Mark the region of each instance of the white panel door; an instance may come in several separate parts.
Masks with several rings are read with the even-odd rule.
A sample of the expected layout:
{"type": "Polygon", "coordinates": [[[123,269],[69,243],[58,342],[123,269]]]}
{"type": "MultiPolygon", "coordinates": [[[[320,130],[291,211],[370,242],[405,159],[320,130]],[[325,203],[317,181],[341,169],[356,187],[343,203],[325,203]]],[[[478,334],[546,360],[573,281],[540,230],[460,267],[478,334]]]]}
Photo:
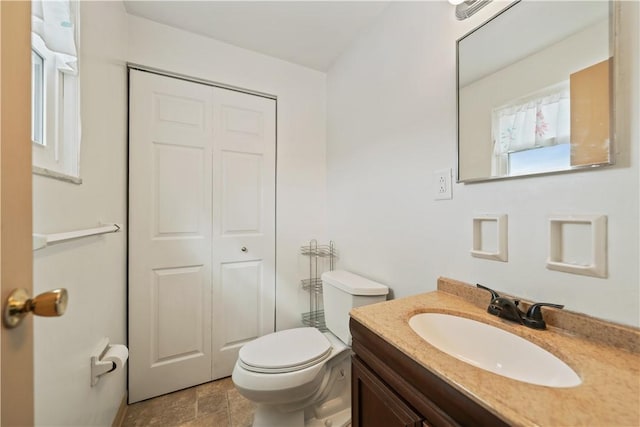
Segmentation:
{"type": "Polygon", "coordinates": [[[269,99],[144,72],[132,70],[130,75],[129,206],[129,342],[130,349],[129,396],[133,402],[230,375],[240,344],[274,330],[275,259],[275,102],[269,99]]]}
{"type": "Polygon", "coordinates": [[[214,89],[214,167],[213,181],[214,195],[213,246],[213,280],[214,284],[213,315],[214,332],[213,341],[213,377],[218,378],[230,375],[240,347],[249,340],[274,331],[275,297],[275,192],[275,101],[224,89],[214,89]]]}
{"type": "Polygon", "coordinates": [[[211,181],[213,143],[211,94],[210,87],[133,70],[130,74],[129,209],[129,344],[130,348],[129,399],[134,402],[211,380],[212,355],[211,350],[211,272],[212,204],[211,181]]]}

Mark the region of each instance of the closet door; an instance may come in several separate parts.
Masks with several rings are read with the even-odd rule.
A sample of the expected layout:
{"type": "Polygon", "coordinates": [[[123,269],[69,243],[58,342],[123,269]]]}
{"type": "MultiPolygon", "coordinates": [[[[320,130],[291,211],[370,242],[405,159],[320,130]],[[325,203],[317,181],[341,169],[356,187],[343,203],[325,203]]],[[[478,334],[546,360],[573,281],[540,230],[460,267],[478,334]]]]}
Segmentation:
{"type": "Polygon", "coordinates": [[[211,326],[212,258],[212,194],[211,189],[213,140],[211,87],[133,70],[130,74],[129,201],[129,337],[130,355],[129,378],[129,400],[134,402],[212,380],[211,326]]]}
{"type": "Polygon", "coordinates": [[[214,288],[213,311],[213,348],[214,352],[213,371],[214,379],[230,375],[237,358],[239,349],[243,344],[260,336],[274,331],[275,295],[275,100],[214,87],[214,156],[213,276],[214,288]]]}
{"type": "Polygon", "coordinates": [[[129,204],[129,340],[130,352],[129,389],[130,403],[230,375],[241,344],[274,330],[275,262],[275,100],[135,70],[130,71],[129,204]]]}

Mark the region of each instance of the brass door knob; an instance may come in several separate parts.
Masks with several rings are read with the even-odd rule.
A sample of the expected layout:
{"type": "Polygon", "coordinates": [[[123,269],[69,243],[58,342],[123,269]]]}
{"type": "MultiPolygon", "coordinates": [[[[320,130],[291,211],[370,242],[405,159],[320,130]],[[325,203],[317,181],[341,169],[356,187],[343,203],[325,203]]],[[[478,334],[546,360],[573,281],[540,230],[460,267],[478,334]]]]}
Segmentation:
{"type": "Polygon", "coordinates": [[[40,294],[34,298],[29,298],[28,292],[24,289],[14,289],[5,302],[4,317],[4,323],[7,328],[14,328],[18,326],[26,314],[33,312],[36,316],[55,317],[62,316],[66,311],[68,300],[68,293],[66,289],[62,288],[40,294]]]}

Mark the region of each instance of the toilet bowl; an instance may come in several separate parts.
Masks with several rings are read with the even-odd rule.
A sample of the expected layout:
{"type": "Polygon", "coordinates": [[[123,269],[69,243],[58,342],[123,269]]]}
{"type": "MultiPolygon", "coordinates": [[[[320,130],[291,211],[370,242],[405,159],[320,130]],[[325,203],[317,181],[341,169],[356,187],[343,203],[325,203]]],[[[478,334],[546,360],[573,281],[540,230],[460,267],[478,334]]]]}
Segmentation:
{"type": "Polygon", "coordinates": [[[253,427],[347,426],[350,422],[350,346],[351,339],[348,327],[350,308],[385,300],[389,289],[385,286],[345,271],[332,271],[322,275],[324,297],[325,319],[329,331],[321,332],[317,329],[308,327],[285,330],[262,336],[242,347],[232,375],[232,379],[239,393],[256,404],[253,427]]]}

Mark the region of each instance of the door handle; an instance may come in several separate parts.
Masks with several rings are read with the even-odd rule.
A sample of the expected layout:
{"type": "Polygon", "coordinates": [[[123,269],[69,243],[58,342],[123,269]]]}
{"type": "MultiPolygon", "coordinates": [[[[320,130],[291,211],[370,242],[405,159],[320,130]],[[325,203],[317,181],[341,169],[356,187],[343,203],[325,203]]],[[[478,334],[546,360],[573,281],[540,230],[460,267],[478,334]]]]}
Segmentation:
{"type": "Polygon", "coordinates": [[[245,253],[249,251],[248,250],[244,245],[241,249],[241,251],[245,253]]]}
{"type": "Polygon", "coordinates": [[[66,311],[68,300],[68,293],[66,289],[61,288],[40,294],[34,298],[29,298],[28,292],[24,289],[14,289],[8,297],[5,303],[4,314],[4,323],[7,328],[13,328],[17,327],[28,313],[33,312],[35,315],[49,317],[58,317],[63,315],[66,311]]]}

